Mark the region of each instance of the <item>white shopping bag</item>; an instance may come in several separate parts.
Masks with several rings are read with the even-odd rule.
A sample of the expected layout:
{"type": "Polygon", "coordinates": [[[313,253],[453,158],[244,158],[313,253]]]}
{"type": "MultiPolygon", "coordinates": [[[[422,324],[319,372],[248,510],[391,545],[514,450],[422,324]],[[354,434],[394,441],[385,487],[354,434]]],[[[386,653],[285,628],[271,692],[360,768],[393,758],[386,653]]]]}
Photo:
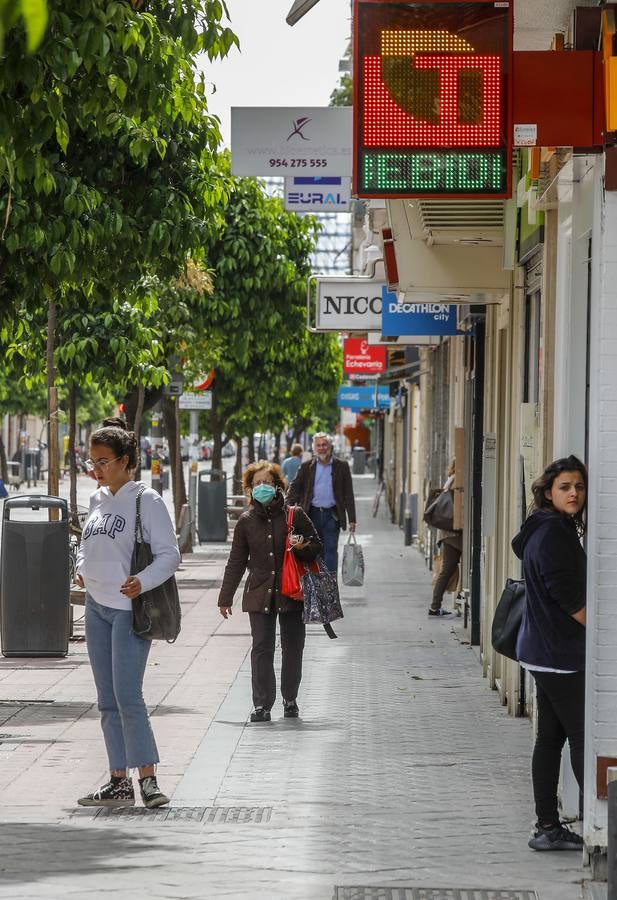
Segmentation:
{"type": "Polygon", "coordinates": [[[362,548],[357,541],[354,533],[350,533],[347,541],[344,547],[342,563],[342,580],[344,585],[349,586],[362,586],[364,581],[364,560],[362,548]]]}

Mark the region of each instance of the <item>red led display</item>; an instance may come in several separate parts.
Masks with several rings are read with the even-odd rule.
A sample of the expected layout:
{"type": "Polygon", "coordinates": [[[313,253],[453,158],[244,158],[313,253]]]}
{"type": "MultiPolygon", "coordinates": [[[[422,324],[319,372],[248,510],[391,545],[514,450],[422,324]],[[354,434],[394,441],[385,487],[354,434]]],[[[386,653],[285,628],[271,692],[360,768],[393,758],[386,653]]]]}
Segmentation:
{"type": "Polygon", "coordinates": [[[512,48],[512,11],[509,3],[484,0],[469,3],[441,0],[425,3],[392,3],[385,0],[357,0],[355,18],[355,185],[358,196],[442,197],[508,197],[510,184],[509,98],[512,48]]]}

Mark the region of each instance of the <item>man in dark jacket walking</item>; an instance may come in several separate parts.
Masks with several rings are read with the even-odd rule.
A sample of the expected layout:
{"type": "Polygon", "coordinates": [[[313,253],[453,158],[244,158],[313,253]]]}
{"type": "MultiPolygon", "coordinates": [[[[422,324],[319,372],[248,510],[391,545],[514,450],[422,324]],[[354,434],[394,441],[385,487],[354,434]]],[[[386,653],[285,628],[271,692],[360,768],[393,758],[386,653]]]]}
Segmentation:
{"type": "Polygon", "coordinates": [[[341,527],[344,531],[349,520],[349,530],[354,533],[356,526],[356,514],[352,480],[349,464],[333,456],[333,445],[332,438],[324,432],[318,432],[313,439],[314,458],[302,464],[288,490],[287,501],[290,505],[300,505],[310,517],[324,546],[324,562],[329,570],[336,573],[338,566],[338,540],[341,527]]]}

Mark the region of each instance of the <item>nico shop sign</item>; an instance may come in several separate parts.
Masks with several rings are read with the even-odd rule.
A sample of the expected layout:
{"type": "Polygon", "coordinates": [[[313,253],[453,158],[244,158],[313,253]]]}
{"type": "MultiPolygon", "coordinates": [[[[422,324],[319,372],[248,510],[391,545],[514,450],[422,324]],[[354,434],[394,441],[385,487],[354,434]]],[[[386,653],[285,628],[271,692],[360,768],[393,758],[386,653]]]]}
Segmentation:
{"type": "Polygon", "coordinates": [[[382,309],[382,290],[386,287],[383,281],[360,276],[311,276],[308,281],[308,330],[319,332],[340,331],[370,332],[381,331],[382,309]]]}
{"type": "Polygon", "coordinates": [[[358,411],[366,409],[389,409],[390,405],[390,396],[389,387],[382,385],[354,387],[343,386],[339,387],[337,403],[340,408],[347,408],[353,411],[358,411]]]}
{"type": "Polygon", "coordinates": [[[386,369],[386,347],[370,345],[366,339],[354,338],[347,338],[344,342],[344,372],[359,375],[382,374],[386,369]]]}
{"type": "Polygon", "coordinates": [[[431,302],[412,302],[400,301],[397,294],[388,291],[384,287],[383,298],[382,333],[393,336],[408,335],[452,336],[457,334],[457,305],[431,302]]]}

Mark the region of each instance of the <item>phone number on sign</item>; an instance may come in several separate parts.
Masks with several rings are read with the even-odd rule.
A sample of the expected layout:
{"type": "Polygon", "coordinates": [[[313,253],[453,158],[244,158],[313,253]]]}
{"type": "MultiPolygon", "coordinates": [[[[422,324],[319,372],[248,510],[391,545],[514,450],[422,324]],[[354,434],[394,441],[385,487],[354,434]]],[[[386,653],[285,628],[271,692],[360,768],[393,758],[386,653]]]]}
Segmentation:
{"type": "Polygon", "coordinates": [[[312,167],[315,168],[323,167],[327,166],[327,159],[280,159],[270,158],[269,163],[271,168],[283,167],[298,168],[312,167]]]}

